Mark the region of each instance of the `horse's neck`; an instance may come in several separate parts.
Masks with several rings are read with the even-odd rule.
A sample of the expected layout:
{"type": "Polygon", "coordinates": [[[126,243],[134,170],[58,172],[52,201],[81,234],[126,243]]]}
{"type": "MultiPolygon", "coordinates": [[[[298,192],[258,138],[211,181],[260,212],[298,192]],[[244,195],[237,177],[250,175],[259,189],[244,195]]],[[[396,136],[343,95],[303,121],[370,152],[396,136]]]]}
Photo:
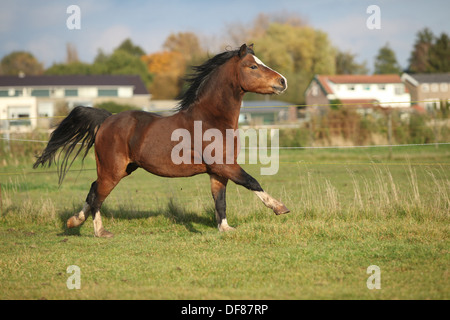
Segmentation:
{"type": "Polygon", "coordinates": [[[233,84],[228,77],[217,74],[216,77],[217,82],[205,89],[205,91],[192,108],[192,111],[198,119],[209,122],[213,127],[222,128],[230,128],[237,129],[239,115],[244,93],[238,85],[233,84]]]}

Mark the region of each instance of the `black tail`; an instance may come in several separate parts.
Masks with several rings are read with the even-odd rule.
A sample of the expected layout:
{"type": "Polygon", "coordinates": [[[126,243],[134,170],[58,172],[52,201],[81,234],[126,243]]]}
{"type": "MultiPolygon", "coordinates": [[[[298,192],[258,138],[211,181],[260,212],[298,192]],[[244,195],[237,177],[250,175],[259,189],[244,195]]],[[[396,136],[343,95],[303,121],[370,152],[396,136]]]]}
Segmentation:
{"type": "Polygon", "coordinates": [[[72,110],[68,116],[64,119],[52,133],[47,146],[41,155],[37,159],[32,168],[36,168],[40,165],[45,166],[46,164],[49,166],[53,163],[57,164],[58,169],[59,185],[63,182],[65,176],[77,156],[85,149],[83,160],[87,156],[89,149],[93,146],[98,127],[112,114],[105,110],[78,106],[72,110]],[[69,163],[70,156],[79,143],[80,146],[73,157],[71,162],[69,163]],[[57,150],[62,148],[58,155],[58,159],[55,161],[57,150]],[[63,153],[62,162],[58,164],[60,158],[63,153]]]}

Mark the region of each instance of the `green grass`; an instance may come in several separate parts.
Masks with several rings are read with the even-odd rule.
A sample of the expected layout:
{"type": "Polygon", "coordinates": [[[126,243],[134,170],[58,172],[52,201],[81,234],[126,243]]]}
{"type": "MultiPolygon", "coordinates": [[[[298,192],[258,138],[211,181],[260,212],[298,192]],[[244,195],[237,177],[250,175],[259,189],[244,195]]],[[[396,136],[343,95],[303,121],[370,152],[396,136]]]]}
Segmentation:
{"type": "MultiPolygon", "coordinates": [[[[18,162],[4,162],[0,171],[1,194],[0,241],[0,299],[450,299],[449,273],[450,146],[410,148],[394,148],[392,158],[382,149],[308,150],[286,150],[280,152],[280,169],[276,176],[260,176],[259,165],[244,165],[245,169],[254,176],[271,195],[283,201],[292,210],[288,215],[276,216],[263,205],[253,193],[232,183],[227,187],[227,215],[229,224],[237,228],[235,232],[219,233],[216,227],[208,175],[187,178],[167,179],[154,176],[140,169],[120,182],[102,207],[104,226],[116,236],[111,239],[94,238],[91,217],[81,228],[66,230],[64,226],[66,219],[81,208],[90,186],[96,175],[94,170],[81,171],[78,161],[59,188],[56,173],[43,173],[54,169],[31,170],[32,158],[18,162]],[[369,276],[366,271],[371,264],[381,268],[381,290],[369,290],[365,284],[369,276]],[[69,265],[77,265],[81,271],[81,290],[69,290],[66,285],[69,275],[66,270],[69,265]]],[[[84,164],[85,169],[96,168],[90,156],[84,164]]]]}

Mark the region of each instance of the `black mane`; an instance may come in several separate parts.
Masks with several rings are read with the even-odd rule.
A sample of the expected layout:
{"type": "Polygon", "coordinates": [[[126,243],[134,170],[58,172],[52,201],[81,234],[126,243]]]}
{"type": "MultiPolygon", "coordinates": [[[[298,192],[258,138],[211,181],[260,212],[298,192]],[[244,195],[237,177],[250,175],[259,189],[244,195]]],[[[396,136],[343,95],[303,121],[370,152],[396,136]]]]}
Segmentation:
{"type": "MultiPolygon", "coordinates": [[[[223,52],[206,61],[205,63],[199,66],[193,66],[194,73],[190,74],[187,78],[183,79],[190,84],[188,89],[186,91],[181,97],[181,101],[175,109],[177,111],[186,110],[194,103],[197,98],[201,88],[208,79],[211,74],[219,67],[225,63],[233,57],[238,55],[240,50],[227,51],[223,52]]],[[[247,53],[254,54],[253,50],[247,46],[247,53]]]]}

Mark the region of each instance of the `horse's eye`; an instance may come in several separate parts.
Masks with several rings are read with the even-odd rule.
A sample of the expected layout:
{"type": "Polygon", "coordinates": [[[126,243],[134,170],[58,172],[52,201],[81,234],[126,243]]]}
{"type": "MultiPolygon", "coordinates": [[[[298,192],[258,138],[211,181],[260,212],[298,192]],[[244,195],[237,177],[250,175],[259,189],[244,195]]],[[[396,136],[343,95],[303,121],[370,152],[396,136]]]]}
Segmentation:
{"type": "Polygon", "coordinates": [[[257,65],[253,65],[249,67],[252,69],[258,69],[258,66],[257,65]]]}

